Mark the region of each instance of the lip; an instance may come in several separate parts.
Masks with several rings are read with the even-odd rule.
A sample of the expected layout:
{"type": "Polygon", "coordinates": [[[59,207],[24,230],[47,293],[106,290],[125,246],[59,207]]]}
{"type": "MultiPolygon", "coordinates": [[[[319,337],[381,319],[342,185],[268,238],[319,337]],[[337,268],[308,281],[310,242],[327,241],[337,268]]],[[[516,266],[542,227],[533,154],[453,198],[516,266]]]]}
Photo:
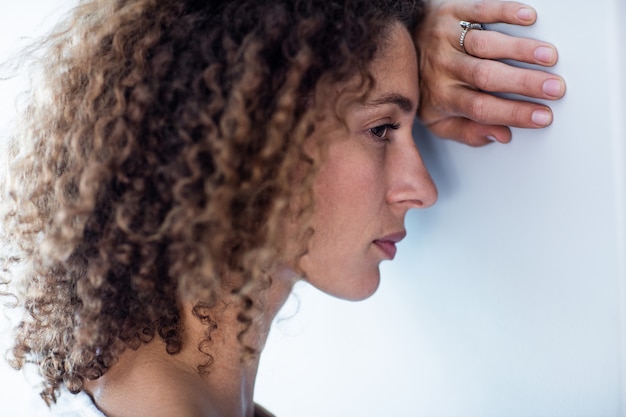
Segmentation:
{"type": "Polygon", "coordinates": [[[378,247],[379,247],[389,260],[393,260],[397,252],[396,243],[400,242],[406,235],[405,230],[400,232],[394,233],[375,240],[372,242],[378,247]]]}

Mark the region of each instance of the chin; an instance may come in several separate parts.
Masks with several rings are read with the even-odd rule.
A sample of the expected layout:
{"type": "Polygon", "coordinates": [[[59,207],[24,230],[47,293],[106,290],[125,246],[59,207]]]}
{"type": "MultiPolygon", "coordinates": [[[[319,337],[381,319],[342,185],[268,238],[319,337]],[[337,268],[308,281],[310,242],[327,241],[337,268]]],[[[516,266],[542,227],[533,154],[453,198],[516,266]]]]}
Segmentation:
{"type": "Polygon", "coordinates": [[[341,277],[336,277],[329,279],[322,283],[315,279],[308,279],[307,281],[316,288],[334,297],[350,301],[362,301],[372,296],[378,288],[380,283],[380,273],[377,267],[375,273],[371,272],[352,277],[346,278],[345,276],[341,277]]]}

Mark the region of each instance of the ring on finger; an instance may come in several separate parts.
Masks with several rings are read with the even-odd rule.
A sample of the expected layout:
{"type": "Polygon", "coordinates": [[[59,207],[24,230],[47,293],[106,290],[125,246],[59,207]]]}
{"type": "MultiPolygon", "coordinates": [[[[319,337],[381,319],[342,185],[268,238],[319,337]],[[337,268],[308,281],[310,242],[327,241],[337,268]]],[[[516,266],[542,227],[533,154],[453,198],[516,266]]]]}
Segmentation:
{"type": "Polygon", "coordinates": [[[483,24],[465,21],[460,21],[459,23],[461,27],[463,30],[460,36],[459,43],[459,44],[463,50],[466,54],[471,55],[467,51],[465,47],[465,38],[468,32],[473,29],[482,30],[484,30],[483,24]]]}

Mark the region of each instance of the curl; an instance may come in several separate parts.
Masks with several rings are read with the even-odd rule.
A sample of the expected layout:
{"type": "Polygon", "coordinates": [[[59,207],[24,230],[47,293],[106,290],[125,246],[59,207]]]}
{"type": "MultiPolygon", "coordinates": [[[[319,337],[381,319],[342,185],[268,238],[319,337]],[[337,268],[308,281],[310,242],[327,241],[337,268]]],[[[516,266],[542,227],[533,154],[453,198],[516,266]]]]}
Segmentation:
{"type": "Polygon", "coordinates": [[[390,25],[398,21],[413,29],[421,12],[418,1],[377,0],[217,1],[177,0],[84,0],[50,37],[38,44],[45,53],[31,55],[43,69],[41,87],[31,94],[20,125],[24,128],[13,137],[13,154],[2,219],[2,236],[13,243],[17,253],[8,269],[21,289],[20,306],[26,313],[18,325],[12,353],[15,367],[36,363],[44,382],[42,397],[51,404],[63,384],[73,393],[82,390],[84,381],[102,377],[126,349],[137,349],[157,337],[163,340],[170,355],[181,351],[183,344],[180,304],[192,300],[193,314],[207,329],[198,349],[208,357],[197,369],[205,375],[214,363],[211,353],[211,334],[217,326],[205,310],[226,292],[236,300],[241,330],[238,335],[244,356],[258,354],[243,338],[259,309],[258,294],[272,284],[266,272],[284,260],[283,218],[295,217],[301,226],[296,235],[298,259],[305,254],[312,231],[308,224],[314,205],[312,183],[317,167],[302,146],[314,130],[321,111],[313,100],[318,85],[348,80],[356,74],[364,75],[390,25]],[[299,200],[297,212],[290,212],[293,199],[299,200]]]}

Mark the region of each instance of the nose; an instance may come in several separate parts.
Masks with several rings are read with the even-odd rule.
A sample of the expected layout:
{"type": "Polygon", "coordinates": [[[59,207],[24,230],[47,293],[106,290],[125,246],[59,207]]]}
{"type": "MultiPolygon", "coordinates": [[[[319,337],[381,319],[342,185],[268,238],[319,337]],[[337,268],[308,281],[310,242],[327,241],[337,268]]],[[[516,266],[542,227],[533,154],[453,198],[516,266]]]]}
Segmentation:
{"type": "Polygon", "coordinates": [[[437,189],[430,175],[416,146],[412,135],[408,135],[403,141],[394,143],[395,146],[393,151],[388,153],[389,160],[385,162],[388,164],[388,186],[387,201],[393,205],[399,205],[407,209],[414,208],[426,208],[432,206],[436,201],[438,197],[437,189]]]}

